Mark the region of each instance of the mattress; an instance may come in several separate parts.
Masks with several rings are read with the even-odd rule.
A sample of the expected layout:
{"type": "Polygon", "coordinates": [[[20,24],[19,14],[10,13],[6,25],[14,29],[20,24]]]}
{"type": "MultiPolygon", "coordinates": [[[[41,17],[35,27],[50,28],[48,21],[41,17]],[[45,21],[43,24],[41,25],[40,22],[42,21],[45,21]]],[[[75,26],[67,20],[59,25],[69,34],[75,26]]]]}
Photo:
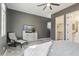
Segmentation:
{"type": "Polygon", "coordinates": [[[79,56],[79,43],[72,42],[68,40],[60,40],[58,41],[54,41],[53,44],[52,44],[50,49],[48,53],[48,56],[79,56]]]}

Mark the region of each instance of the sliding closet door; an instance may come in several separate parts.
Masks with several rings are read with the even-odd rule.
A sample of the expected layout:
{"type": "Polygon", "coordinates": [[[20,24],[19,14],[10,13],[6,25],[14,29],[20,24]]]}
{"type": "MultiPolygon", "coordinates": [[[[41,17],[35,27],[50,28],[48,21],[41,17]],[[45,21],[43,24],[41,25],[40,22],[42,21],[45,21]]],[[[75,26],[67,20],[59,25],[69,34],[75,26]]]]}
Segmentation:
{"type": "Polygon", "coordinates": [[[66,14],[66,40],[72,40],[72,14],[70,13],[68,14],[66,14]]]}
{"type": "Polygon", "coordinates": [[[73,41],[79,43],[79,10],[74,12],[73,13],[73,18],[74,22],[73,25],[75,25],[73,29],[72,28],[73,32],[73,41]]]}
{"type": "Polygon", "coordinates": [[[55,23],[56,21],[55,26],[56,32],[55,30],[56,35],[55,36],[56,40],[64,40],[64,15],[60,16],[59,16],[55,18],[55,23]]]}
{"type": "Polygon", "coordinates": [[[78,40],[79,36],[79,11],[74,11],[74,12],[67,14],[66,15],[66,36],[67,40],[73,41],[78,40]]]}

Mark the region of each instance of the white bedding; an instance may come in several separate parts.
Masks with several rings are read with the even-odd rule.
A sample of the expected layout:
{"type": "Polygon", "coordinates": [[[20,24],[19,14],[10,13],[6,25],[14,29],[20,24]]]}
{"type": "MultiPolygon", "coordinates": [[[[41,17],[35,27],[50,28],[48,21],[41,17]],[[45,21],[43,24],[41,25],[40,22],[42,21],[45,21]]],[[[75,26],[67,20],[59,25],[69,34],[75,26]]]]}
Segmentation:
{"type": "Polygon", "coordinates": [[[52,43],[52,41],[50,41],[48,42],[36,45],[31,46],[26,49],[25,48],[24,55],[25,56],[46,56],[48,53],[50,47],[52,43]]]}
{"type": "Polygon", "coordinates": [[[48,56],[79,56],[79,43],[71,42],[67,40],[61,40],[59,41],[54,41],[52,45],[48,54],[48,56]]]}

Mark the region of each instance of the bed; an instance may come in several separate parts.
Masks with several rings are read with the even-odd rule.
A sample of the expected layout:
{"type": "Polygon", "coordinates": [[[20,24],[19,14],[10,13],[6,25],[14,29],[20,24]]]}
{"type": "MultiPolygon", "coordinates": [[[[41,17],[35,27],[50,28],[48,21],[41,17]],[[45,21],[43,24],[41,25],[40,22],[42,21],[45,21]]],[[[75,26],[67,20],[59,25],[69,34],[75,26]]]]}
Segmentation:
{"type": "Polygon", "coordinates": [[[33,45],[25,49],[24,54],[24,56],[47,56],[49,49],[52,44],[52,40],[48,42],[46,42],[41,44],[33,45]]]}
{"type": "Polygon", "coordinates": [[[48,51],[48,56],[79,56],[79,43],[68,41],[70,40],[62,40],[58,41],[54,41],[50,48],[49,53],[48,51]]]}
{"type": "Polygon", "coordinates": [[[24,55],[25,56],[79,56],[79,43],[68,41],[70,40],[60,40],[56,41],[51,41],[41,44],[31,46],[26,49],[25,48],[24,55]]]}

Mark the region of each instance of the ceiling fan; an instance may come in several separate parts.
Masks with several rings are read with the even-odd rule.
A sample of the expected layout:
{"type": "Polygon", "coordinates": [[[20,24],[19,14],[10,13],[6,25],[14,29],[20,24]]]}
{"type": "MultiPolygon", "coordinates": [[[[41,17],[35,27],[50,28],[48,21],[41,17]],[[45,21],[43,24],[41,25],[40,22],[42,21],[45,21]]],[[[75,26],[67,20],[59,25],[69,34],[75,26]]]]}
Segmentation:
{"type": "Polygon", "coordinates": [[[43,3],[45,4],[36,5],[39,6],[46,6],[42,9],[45,10],[47,6],[48,7],[49,7],[51,11],[52,9],[52,5],[59,6],[60,6],[60,4],[54,3],[43,3]]]}

